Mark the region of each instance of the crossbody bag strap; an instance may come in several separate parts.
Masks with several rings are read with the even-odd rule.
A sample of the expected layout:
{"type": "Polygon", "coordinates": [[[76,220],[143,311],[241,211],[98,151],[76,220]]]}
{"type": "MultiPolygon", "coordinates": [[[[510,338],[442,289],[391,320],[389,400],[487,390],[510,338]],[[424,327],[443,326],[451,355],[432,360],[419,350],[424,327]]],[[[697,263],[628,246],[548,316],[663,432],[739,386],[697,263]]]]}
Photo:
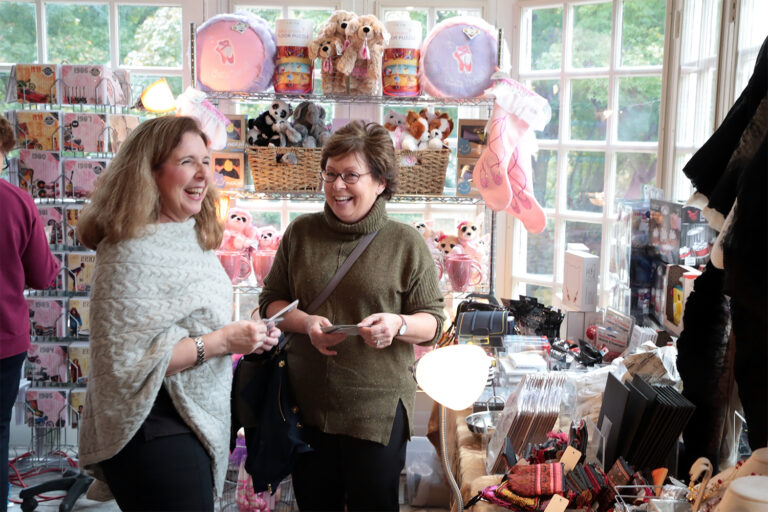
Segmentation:
{"type": "MultiPolygon", "coordinates": [[[[377,230],[367,234],[361,239],[353,250],[316,298],[310,304],[305,311],[311,315],[329,296],[359,257],[365,250],[379,232],[377,230]]],[[[282,350],[292,336],[293,332],[285,336],[277,346],[278,350],[282,350]]]]}

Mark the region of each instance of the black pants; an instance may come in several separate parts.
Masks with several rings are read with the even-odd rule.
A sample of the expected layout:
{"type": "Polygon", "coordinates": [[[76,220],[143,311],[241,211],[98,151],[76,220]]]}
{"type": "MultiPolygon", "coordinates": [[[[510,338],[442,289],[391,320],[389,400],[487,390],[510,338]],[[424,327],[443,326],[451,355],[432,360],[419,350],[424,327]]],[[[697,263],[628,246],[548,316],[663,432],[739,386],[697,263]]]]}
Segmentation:
{"type": "Polygon", "coordinates": [[[194,434],[178,434],[159,437],[146,441],[140,430],[117,455],[101,463],[107,483],[121,510],[126,511],[177,511],[182,512],[213,511],[213,484],[210,458],[200,442],[194,434]]]}
{"type": "Polygon", "coordinates": [[[0,511],[4,512],[7,508],[8,490],[8,471],[10,428],[13,407],[18,393],[21,371],[26,356],[26,352],[6,358],[0,359],[0,511]]]}
{"type": "Polygon", "coordinates": [[[399,511],[399,488],[400,474],[404,466],[409,430],[404,406],[399,402],[388,446],[343,435],[326,434],[315,429],[306,429],[305,439],[316,451],[299,456],[292,475],[293,485],[299,509],[303,512],[336,511],[360,512],[377,511],[399,511]]]}

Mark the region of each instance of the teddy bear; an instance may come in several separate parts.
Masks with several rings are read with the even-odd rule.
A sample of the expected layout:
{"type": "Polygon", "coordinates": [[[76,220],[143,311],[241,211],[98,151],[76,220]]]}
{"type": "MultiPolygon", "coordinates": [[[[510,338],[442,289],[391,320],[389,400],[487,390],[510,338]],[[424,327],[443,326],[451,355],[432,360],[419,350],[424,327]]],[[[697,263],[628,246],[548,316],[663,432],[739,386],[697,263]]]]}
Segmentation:
{"type": "Polygon", "coordinates": [[[271,226],[265,226],[258,230],[258,250],[276,250],[281,240],[281,236],[275,228],[271,226]]]}
{"type": "Polygon", "coordinates": [[[408,111],[406,118],[408,129],[403,135],[401,142],[402,149],[413,151],[426,148],[429,138],[428,121],[421,115],[413,111],[408,111]]]}
{"type": "Polygon", "coordinates": [[[317,58],[321,58],[321,76],[323,93],[328,94],[342,94],[346,93],[346,75],[340,72],[337,67],[339,59],[343,53],[344,38],[334,35],[328,36],[322,33],[309,45],[309,58],[313,61],[317,58]]]}
{"type": "Polygon", "coordinates": [[[407,125],[406,116],[393,110],[389,110],[385,115],[383,121],[383,125],[389,132],[390,138],[392,139],[395,149],[400,149],[403,134],[406,129],[407,131],[407,125]]]}
{"type": "Polygon", "coordinates": [[[248,250],[252,242],[258,239],[259,233],[258,229],[252,225],[252,218],[250,213],[245,209],[233,207],[228,210],[220,249],[227,250],[248,250]]]}
{"type": "Polygon", "coordinates": [[[382,79],[382,61],[384,46],[388,43],[389,33],[375,15],[363,15],[349,22],[345,31],[350,43],[339,60],[338,65],[339,71],[350,76],[350,94],[356,94],[373,95],[380,90],[382,79]]]}
{"type": "Polygon", "coordinates": [[[325,122],[326,114],[325,110],[319,105],[308,101],[304,101],[297,106],[293,114],[293,127],[302,134],[303,138],[302,147],[309,148],[322,147],[330,136],[330,131],[325,122]]]}

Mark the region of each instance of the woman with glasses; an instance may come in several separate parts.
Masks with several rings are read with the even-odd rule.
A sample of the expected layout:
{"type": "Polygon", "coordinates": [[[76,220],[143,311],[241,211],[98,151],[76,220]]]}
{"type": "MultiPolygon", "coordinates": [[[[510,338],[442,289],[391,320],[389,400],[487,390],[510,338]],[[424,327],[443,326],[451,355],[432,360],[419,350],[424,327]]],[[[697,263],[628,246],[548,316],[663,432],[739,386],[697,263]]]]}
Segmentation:
{"type": "Polygon", "coordinates": [[[413,345],[434,343],[442,331],[444,301],[440,291],[434,262],[420,234],[408,225],[388,219],[385,204],[398,189],[398,166],[392,142],[387,130],[378,124],[354,121],[334,133],[323,147],[321,162],[325,203],[323,211],[298,217],[287,228],[259,299],[261,317],[270,316],[295,299],[300,300],[299,308],[286,315],[280,330],[296,333],[287,348],[290,383],[299,408],[305,439],[315,451],[299,456],[292,475],[299,509],[315,511],[398,510],[399,475],[404,465],[406,443],[413,431],[413,414],[416,385],[409,369],[414,360],[413,345]],[[302,310],[319,294],[363,236],[377,230],[377,235],[323,304],[312,315],[302,310]],[[322,328],[342,324],[355,324],[359,334],[324,333],[322,328]]]}
{"type": "MultiPolygon", "coordinates": [[[[9,433],[12,408],[18,392],[21,370],[30,342],[30,329],[28,308],[24,293],[25,286],[38,289],[47,288],[55,280],[60,264],[50,252],[42,221],[32,197],[25,191],[0,178],[0,260],[0,511],[6,511],[9,487],[8,480],[8,467],[9,433]]],[[[7,168],[6,153],[15,147],[14,127],[0,114],[0,152],[7,168]]]]}

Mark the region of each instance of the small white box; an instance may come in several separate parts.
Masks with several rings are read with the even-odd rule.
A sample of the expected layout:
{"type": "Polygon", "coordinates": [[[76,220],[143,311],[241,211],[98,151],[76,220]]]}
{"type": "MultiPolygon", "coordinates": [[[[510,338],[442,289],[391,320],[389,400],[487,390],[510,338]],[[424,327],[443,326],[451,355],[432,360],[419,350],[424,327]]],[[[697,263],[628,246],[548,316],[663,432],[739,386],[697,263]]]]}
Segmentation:
{"type": "Polygon", "coordinates": [[[560,334],[562,339],[568,339],[576,342],[580,339],[588,340],[586,332],[589,327],[603,324],[603,311],[599,310],[592,312],[579,311],[572,307],[566,306],[561,306],[565,316],[564,321],[561,326],[561,330],[560,334]]]}
{"type": "Polygon", "coordinates": [[[567,250],[565,254],[564,267],[564,278],[562,304],[570,308],[575,308],[580,311],[594,311],[598,303],[599,257],[585,252],[567,250]]]}

